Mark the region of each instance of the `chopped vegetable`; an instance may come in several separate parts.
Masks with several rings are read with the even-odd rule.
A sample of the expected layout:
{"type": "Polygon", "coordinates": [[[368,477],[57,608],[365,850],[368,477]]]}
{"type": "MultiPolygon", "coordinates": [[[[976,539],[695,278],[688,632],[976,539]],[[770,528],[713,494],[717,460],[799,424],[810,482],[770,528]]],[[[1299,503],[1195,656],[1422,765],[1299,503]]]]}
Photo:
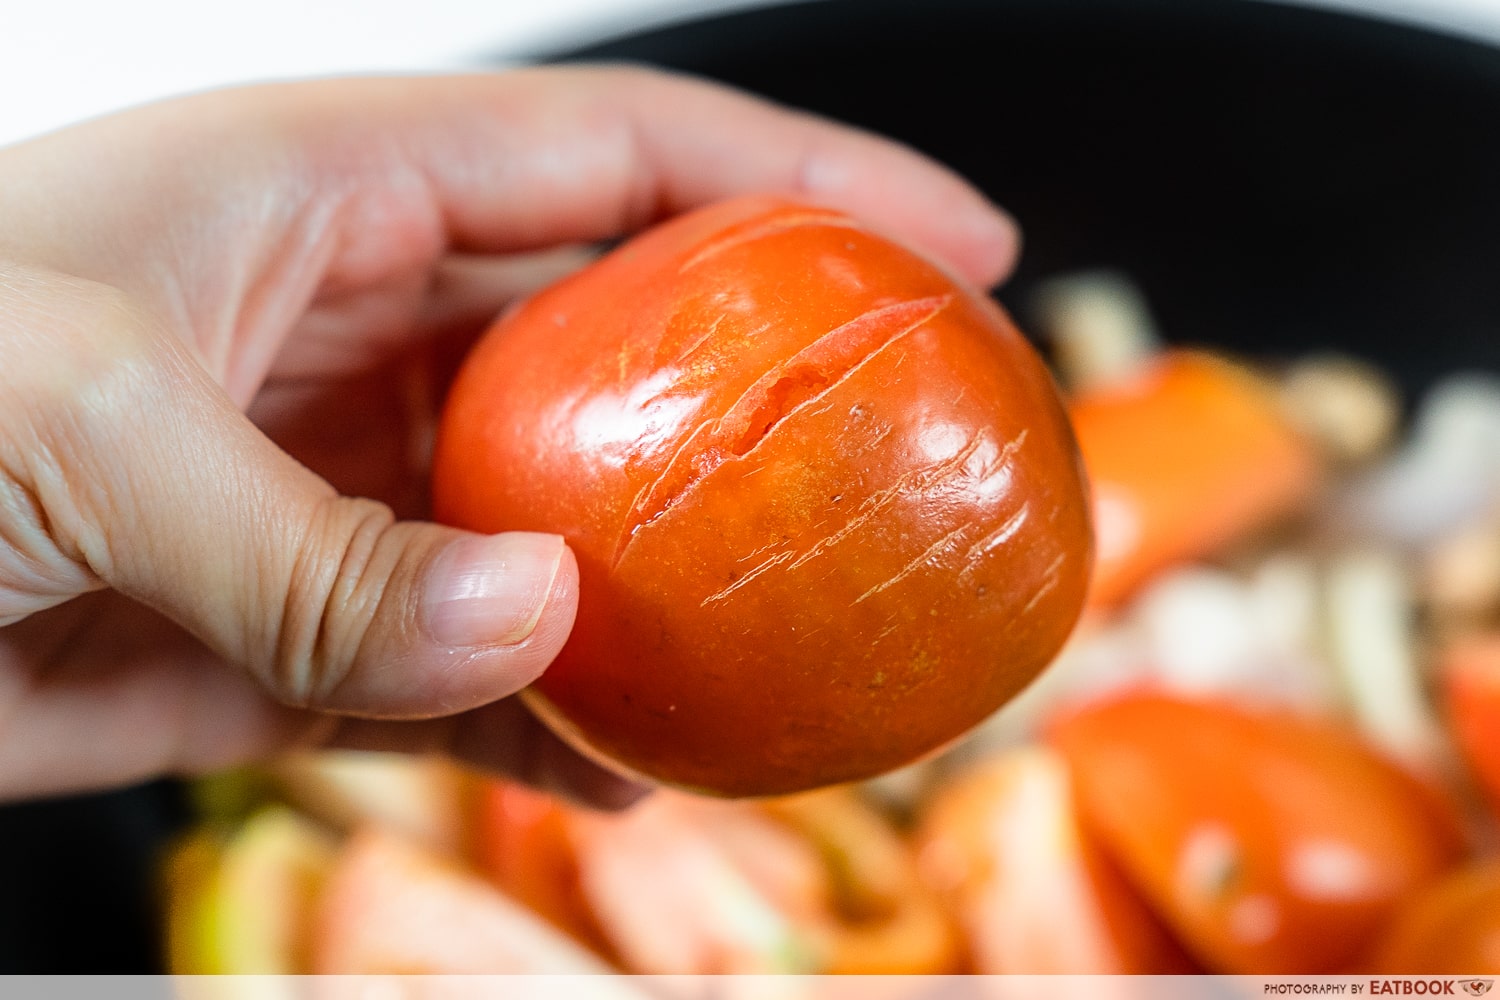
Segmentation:
{"type": "MultiPolygon", "coordinates": [[[[597,974],[611,971],[604,963],[518,903],[443,856],[373,825],[355,833],[342,852],[319,901],[310,970],[319,974],[597,974]]],[[[623,984],[609,992],[624,999],[635,993],[623,984]]]]}
{"type": "Polygon", "coordinates": [[[1137,894],[1080,828],[1073,805],[1072,785],[1065,761],[1055,751],[1039,746],[1027,746],[990,758],[962,772],[938,790],[923,810],[917,840],[923,875],[940,892],[964,928],[975,972],[983,974],[1167,974],[1193,971],[1191,963],[1137,894]]]}
{"type": "Polygon", "coordinates": [[[333,835],[285,807],[271,806],[258,811],[232,832],[211,825],[196,830],[174,848],[165,868],[168,964],[174,973],[186,975],[234,974],[283,975],[304,971],[309,964],[308,939],[313,904],[334,862],[336,849],[333,835]]]}
{"type": "Polygon", "coordinates": [[[1283,418],[1275,393],[1247,370],[1205,353],[1174,350],[1164,353],[1128,382],[1093,388],[1074,398],[1070,411],[1092,487],[1096,537],[1096,568],[1089,602],[1096,607],[1116,605],[1156,573],[1174,564],[1219,554],[1252,533],[1301,508],[1311,496],[1321,472],[1316,450],[1283,418]]]}
{"type": "Polygon", "coordinates": [[[1335,722],[1278,710],[1253,710],[1224,699],[1193,699],[1141,692],[1090,706],[1056,721],[1049,738],[1068,761],[1083,825],[1199,961],[1212,971],[1239,974],[1331,974],[1353,959],[1404,898],[1457,864],[1466,845],[1452,805],[1335,722]]]}
{"type": "MultiPolygon", "coordinates": [[[[1053,284],[1037,303],[1057,352],[1094,490],[1100,553],[1089,613],[1049,668],[1005,708],[942,753],[865,783],[786,798],[729,803],[664,792],[621,815],[594,814],[534,790],[468,774],[443,761],[378,754],[305,754],[200,780],[193,800],[203,819],[167,859],[168,955],[173,972],[431,971],[436,972],[929,972],[1500,973],[1500,564],[1500,378],[1454,375],[1421,401],[1405,441],[1394,441],[1399,404],[1388,378],[1355,359],[1318,355],[1258,372],[1203,351],[1160,349],[1143,297],[1117,276],[1094,274],[1053,284]]],[[[940,622],[943,602],[918,602],[940,622]]]]}
{"type": "Polygon", "coordinates": [[[1493,805],[1500,807],[1500,631],[1469,636],[1454,643],[1442,651],[1438,670],[1445,709],[1454,736],[1464,758],[1493,805]]]}
{"type": "Polygon", "coordinates": [[[1327,587],[1329,643],[1357,722],[1373,743],[1395,758],[1420,771],[1432,773],[1442,770],[1446,748],[1440,727],[1426,694],[1415,648],[1411,576],[1397,553],[1372,548],[1340,553],[1329,568],[1327,587]]]}
{"type": "Polygon", "coordinates": [[[1149,363],[1162,345],[1143,294],[1126,278],[1112,272],[1094,272],[1053,279],[1037,293],[1034,305],[1042,330],[1052,345],[1055,364],[1063,383],[1074,392],[1132,379],[1149,363]]]}
{"type": "Polygon", "coordinates": [[[1294,363],[1282,382],[1282,397],[1291,418],[1335,460],[1350,465],[1370,462],[1386,452],[1396,437],[1400,415],[1400,396],[1391,381],[1373,366],[1357,359],[1339,355],[1316,355],[1294,363]]]}
{"type": "Polygon", "coordinates": [[[1442,974],[1467,976],[1500,974],[1500,860],[1491,859],[1457,869],[1407,901],[1373,947],[1369,958],[1360,963],[1358,971],[1376,974],[1411,976],[1425,974],[1442,974]]]}

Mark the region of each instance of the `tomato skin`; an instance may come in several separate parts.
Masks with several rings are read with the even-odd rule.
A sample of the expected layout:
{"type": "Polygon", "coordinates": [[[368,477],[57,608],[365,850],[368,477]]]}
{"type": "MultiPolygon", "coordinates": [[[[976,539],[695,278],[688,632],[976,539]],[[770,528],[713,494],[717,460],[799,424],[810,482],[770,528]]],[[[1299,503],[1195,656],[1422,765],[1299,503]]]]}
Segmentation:
{"type": "Polygon", "coordinates": [[[1329,973],[1340,970],[1366,947],[1370,937],[1406,896],[1439,876],[1459,859],[1464,847],[1456,814],[1435,792],[1366,747],[1353,733],[1334,723],[1214,701],[1137,691],[1081,710],[1055,724],[1049,739],[1071,763],[1082,821],[1188,948],[1213,972],[1242,974],[1329,973]]]}
{"type": "Polygon", "coordinates": [[[1442,652],[1439,674],[1444,705],[1456,741],[1465,759],[1493,807],[1500,808],[1500,632],[1472,636],[1451,645],[1442,652]]]}
{"type": "Polygon", "coordinates": [[[605,958],[614,958],[579,886],[580,877],[571,831],[573,816],[571,809],[545,793],[507,781],[486,781],[477,791],[475,807],[474,859],[477,867],[496,886],[559,929],[605,958]]]}
{"type": "Polygon", "coordinates": [[[316,975],[599,975],[612,971],[602,961],[516,901],[447,857],[373,825],[354,832],[344,845],[317,901],[309,934],[312,953],[309,971],[316,975]]]}
{"type": "Polygon", "coordinates": [[[1132,379],[1093,388],[1071,401],[1070,413],[1094,490],[1098,547],[1089,605],[1114,607],[1157,573],[1172,565],[1218,553],[1249,534],[1302,507],[1314,493],[1322,474],[1315,448],[1284,418],[1277,396],[1252,373],[1223,358],[1201,351],[1173,349],[1160,353],[1132,379]]]}
{"type": "Polygon", "coordinates": [[[1500,975],[1500,861],[1492,859],[1460,868],[1405,902],[1391,924],[1384,931],[1359,971],[1387,975],[1447,974],[1460,975],[1500,975]]]}
{"type": "Polygon", "coordinates": [[[902,765],[953,740],[1004,703],[1049,661],[1078,617],[1092,548],[1083,473],[1064,412],[1045,366],[995,305],[933,265],[837,213],[778,200],[742,198],[678,218],[638,238],[502,319],[469,357],[452,391],[440,431],[433,476],[437,517],[474,531],[539,530],[564,534],[578,558],[581,580],[578,620],[566,649],[527,695],[539,714],[578,746],[641,775],[699,791],[734,796],[786,793],[865,777],[902,765]]]}
{"type": "Polygon", "coordinates": [[[477,814],[476,858],[483,872],[510,896],[630,973],[646,974],[811,972],[860,974],[927,974],[951,971],[957,956],[957,939],[934,895],[920,883],[908,848],[896,830],[848,787],[753,803],[718,801],[663,791],[621,814],[597,814],[504,781],[485,787],[477,814]]]}
{"type": "Polygon", "coordinates": [[[833,905],[817,922],[829,957],[825,971],[832,974],[871,975],[929,975],[956,972],[962,955],[958,932],[934,891],[922,880],[911,846],[885,819],[848,786],[766,801],[760,808],[792,828],[817,847],[835,886],[833,905]]]}
{"type": "Polygon", "coordinates": [[[975,974],[1086,975],[1188,974],[1197,971],[1139,896],[1079,827],[1066,764],[1057,752],[1044,746],[1022,746],[988,758],[955,775],[926,802],[916,832],[917,857],[925,880],[939,892],[964,929],[975,974]]]}

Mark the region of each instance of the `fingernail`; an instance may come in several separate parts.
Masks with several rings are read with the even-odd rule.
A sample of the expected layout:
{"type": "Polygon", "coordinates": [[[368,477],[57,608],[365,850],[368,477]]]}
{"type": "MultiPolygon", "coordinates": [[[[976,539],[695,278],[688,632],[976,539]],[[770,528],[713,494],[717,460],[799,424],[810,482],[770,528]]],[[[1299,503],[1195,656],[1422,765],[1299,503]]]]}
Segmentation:
{"type": "Polygon", "coordinates": [[[471,647],[518,644],[532,634],[544,610],[566,548],[561,536],[540,533],[513,532],[491,536],[473,536],[453,543],[437,557],[430,573],[423,612],[427,631],[438,644],[451,647],[471,647]]]}

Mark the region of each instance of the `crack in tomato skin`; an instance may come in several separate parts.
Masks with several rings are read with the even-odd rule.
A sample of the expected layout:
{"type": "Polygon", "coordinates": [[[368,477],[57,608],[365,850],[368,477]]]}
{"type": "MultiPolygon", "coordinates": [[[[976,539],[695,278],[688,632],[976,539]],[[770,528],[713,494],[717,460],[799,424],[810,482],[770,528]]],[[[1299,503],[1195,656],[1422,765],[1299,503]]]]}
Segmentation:
{"type": "Polygon", "coordinates": [[[750,416],[743,434],[731,444],[730,449],[735,456],[744,456],[781,421],[813,396],[828,388],[831,380],[826,373],[810,365],[793,367],[778,378],[765,393],[765,397],[750,416]]]}
{"type": "Polygon", "coordinates": [[[933,557],[941,552],[952,548],[958,538],[973,528],[974,524],[965,524],[943,536],[904,566],[893,576],[872,587],[854,600],[855,605],[861,603],[889,588],[914,573],[925,567],[934,568],[933,557]]]}
{"type": "Polygon", "coordinates": [[[1039,602],[1057,586],[1060,581],[1060,571],[1067,557],[1065,553],[1059,553],[1054,559],[1043,571],[1043,579],[1034,594],[1020,610],[1018,617],[1024,618],[1039,602]]]}
{"type": "Polygon", "coordinates": [[[1014,514],[989,533],[972,544],[966,552],[960,572],[960,579],[972,574],[988,554],[1010,541],[1025,524],[1030,514],[1031,508],[1030,501],[1023,501],[1014,514]]]}
{"type": "MultiPolygon", "coordinates": [[[[914,472],[888,488],[881,490],[863,502],[859,511],[837,531],[824,537],[805,551],[785,550],[764,560],[740,576],[727,587],[704,598],[702,606],[721,600],[766,572],[793,559],[788,569],[795,570],[824,555],[828,549],[853,535],[900,499],[910,499],[955,483],[963,477],[968,459],[980,449],[982,433],[951,458],[914,472]]],[[[981,524],[971,521],[949,531],[902,567],[897,573],[872,587],[853,601],[860,604],[932,562],[934,555],[953,549],[961,537],[981,524]]],[[[966,550],[962,573],[986,554],[1008,541],[1024,521],[1024,514],[1012,517],[980,541],[989,543],[976,554],[975,545],[966,550]]],[[[1057,582],[1061,561],[1060,556],[1045,572],[1045,586],[1030,600],[1033,607],[1057,582]]],[[[1025,439],[1025,431],[1006,445],[994,467],[1002,467],[1025,439]]],[[[756,549],[749,555],[758,555],[779,544],[786,544],[790,539],[783,538],[756,549]]]]}
{"type": "Polygon", "coordinates": [[[763,573],[767,572],[794,556],[795,552],[785,551],[768,558],[758,565],[737,578],[734,582],[722,590],[708,596],[701,602],[700,606],[705,606],[724,599],[737,590],[751,582],[763,573]]]}
{"type": "Polygon", "coordinates": [[[950,483],[962,474],[965,461],[981,446],[982,434],[971,441],[955,455],[927,466],[918,468],[904,474],[889,486],[876,491],[863,501],[853,516],[838,530],[817,543],[795,562],[791,568],[797,568],[823,554],[829,548],[839,544],[885,514],[890,506],[904,499],[919,497],[950,483]]]}
{"type": "Polygon", "coordinates": [[[782,234],[794,229],[816,226],[846,229],[864,232],[863,228],[855,221],[830,210],[797,213],[783,213],[767,221],[753,222],[738,229],[700,249],[681,265],[680,272],[686,272],[731,250],[765,238],[782,234]]]}
{"type": "Polygon", "coordinates": [[[855,373],[902,338],[918,330],[949,306],[951,294],[876,306],[815,339],[794,356],[762,374],[716,419],[706,418],[695,426],[659,476],[641,488],[623,522],[613,562],[617,565],[640,530],[654,522],[725,461],[745,457],[778,427],[800,410],[829,395],[855,373]]]}

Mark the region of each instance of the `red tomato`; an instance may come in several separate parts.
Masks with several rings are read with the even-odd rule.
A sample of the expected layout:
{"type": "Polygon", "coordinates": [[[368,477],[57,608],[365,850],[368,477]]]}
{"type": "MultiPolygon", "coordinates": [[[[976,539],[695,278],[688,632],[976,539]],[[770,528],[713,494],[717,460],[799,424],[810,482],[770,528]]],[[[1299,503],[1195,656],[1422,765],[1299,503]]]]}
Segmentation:
{"type": "Polygon", "coordinates": [[[518,903],[437,853],[377,827],[359,830],[346,842],[319,900],[312,933],[312,972],[319,975],[492,974],[600,974],[611,970],[602,961],[518,903]]]}
{"type": "Polygon", "coordinates": [[[792,827],[816,847],[835,883],[832,903],[818,921],[828,957],[825,972],[858,975],[892,974],[896,976],[953,972],[961,956],[958,935],[932,889],[922,881],[912,851],[890,823],[849,788],[841,787],[764,802],[762,809],[792,827]]]}
{"type": "Polygon", "coordinates": [[[812,922],[827,906],[830,885],[814,845],[747,805],[663,792],[619,815],[574,813],[572,832],[583,895],[626,972],[649,975],[724,974],[803,974],[823,971],[826,956],[813,932],[812,922]]]}
{"type": "Polygon", "coordinates": [[[809,794],[748,804],[663,792],[618,816],[573,811],[572,834],[579,883],[599,925],[627,971],[648,974],[754,973],[927,974],[951,972],[958,957],[958,940],[934,894],[920,882],[910,851],[895,829],[848,788],[831,788],[809,794]]]}
{"type": "Polygon", "coordinates": [[[656,780],[726,796],[783,793],[875,775],[943,746],[993,712],[1048,663],[1076,621],[1089,574],[1090,532],[1081,464],[1052,380],[1037,355],[994,304],[933,265],[835,212],[776,200],[745,198],[683,216],[644,235],[504,317],[468,358],[444,411],[435,463],[435,504],[440,519],[477,531],[538,530],[563,533],[580,561],[581,587],[578,621],[565,650],[528,695],[539,713],[574,743],[656,780]]]}
{"type": "Polygon", "coordinates": [[[1381,935],[1368,961],[1357,971],[1389,975],[1452,974],[1461,975],[1500,974],[1500,860],[1491,860],[1459,869],[1404,903],[1392,924],[1381,935]]]}
{"type": "Polygon", "coordinates": [[[1180,349],[1163,352],[1131,379],[1094,388],[1073,400],[1070,412],[1093,488],[1098,550],[1089,603],[1100,606],[1115,605],[1155,574],[1176,563],[1212,555],[1305,504],[1321,475],[1316,451],[1283,416],[1277,396],[1248,371],[1211,354],[1180,349]]]}
{"type": "Polygon", "coordinates": [[[1455,814],[1434,792],[1374,752],[1342,726],[1283,713],[1255,711],[1231,704],[1136,692],[1080,711],[1056,724],[1050,738],[1070,762],[1083,822],[1188,947],[1211,971],[1240,974],[1331,973],[1355,957],[1403,898],[1434,879],[1458,860],[1463,845],[1455,814]]]}
{"type": "Polygon", "coordinates": [[[1500,805],[1500,633],[1470,637],[1449,647],[1443,653],[1440,674],[1445,704],[1455,738],[1475,776],[1493,804],[1500,805]]]}
{"type": "Polygon", "coordinates": [[[1053,749],[1026,745],[973,765],[940,787],[924,807],[917,830],[918,861],[925,879],[940,893],[967,935],[973,971],[983,975],[1187,974],[1196,970],[1137,894],[1081,830],[1076,815],[1067,765],[1053,749]]]}
{"type": "Polygon", "coordinates": [[[474,857],[478,868],[509,895],[602,955],[613,956],[581,890],[579,870],[570,831],[571,809],[545,793],[505,781],[491,781],[479,788],[475,812],[474,857]]]}

